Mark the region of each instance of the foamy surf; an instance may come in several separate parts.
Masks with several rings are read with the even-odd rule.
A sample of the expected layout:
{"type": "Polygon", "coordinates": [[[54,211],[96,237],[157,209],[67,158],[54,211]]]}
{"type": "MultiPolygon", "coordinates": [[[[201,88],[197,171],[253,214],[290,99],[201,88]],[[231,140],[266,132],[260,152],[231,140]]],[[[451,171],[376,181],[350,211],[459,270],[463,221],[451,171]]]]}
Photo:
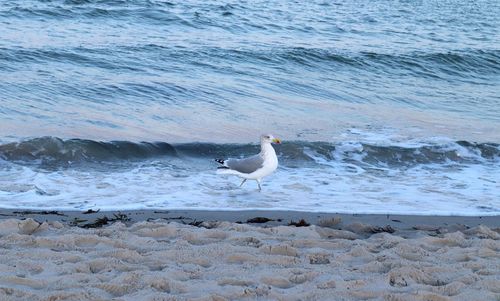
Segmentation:
{"type": "Polygon", "coordinates": [[[0,208],[83,210],[91,208],[105,210],[146,209],[192,209],[215,210],[266,209],[327,212],[456,215],[496,215],[500,213],[499,178],[500,145],[491,143],[476,143],[439,138],[418,141],[413,139],[378,139],[365,133],[361,140],[348,140],[337,142],[314,142],[292,141],[276,147],[280,162],[278,171],[264,180],[263,191],[259,193],[252,183],[240,188],[238,178],[216,175],[217,164],[212,160],[223,155],[242,157],[257,152],[258,144],[213,144],[208,143],[170,144],[162,142],[150,143],[136,143],[123,141],[105,142],[76,139],[67,140],[51,137],[44,137],[0,145],[0,208]]]}

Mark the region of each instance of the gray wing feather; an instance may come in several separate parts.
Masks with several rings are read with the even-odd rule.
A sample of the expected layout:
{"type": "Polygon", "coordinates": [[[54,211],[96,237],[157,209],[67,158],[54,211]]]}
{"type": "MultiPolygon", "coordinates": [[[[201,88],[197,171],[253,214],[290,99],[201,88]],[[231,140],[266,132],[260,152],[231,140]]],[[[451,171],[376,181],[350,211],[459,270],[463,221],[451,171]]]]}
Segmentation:
{"type": "Polygon", "coordinates": [[[227,160],[226,164],[230,169],[235,170],[241,173],[244,173],[249,174],[263,167],[264,160],[259,154],[247,158],[241,159],[231,159],[227,160]]]}

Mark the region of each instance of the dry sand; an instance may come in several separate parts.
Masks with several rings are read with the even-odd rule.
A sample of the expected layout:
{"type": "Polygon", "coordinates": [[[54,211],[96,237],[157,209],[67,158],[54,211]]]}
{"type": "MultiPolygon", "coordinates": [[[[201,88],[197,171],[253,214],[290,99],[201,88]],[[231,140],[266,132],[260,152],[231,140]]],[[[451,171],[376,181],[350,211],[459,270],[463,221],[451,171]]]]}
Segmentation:
{"type": "Polygon", "coordinates": [[[322,226],[314,225],[306,227],[276,226],[264,227],[228,222],[205,222],[196,226],[162,220],[134,222],[129,224],[118,222],[96,229],[85,229],[54,221],[39,223],[29,218],[0,220],[0,300],[256,300],[486,300],[500,300],[500,228],[484,226],[446,228],[422,227],[418,230],[374,233],[394,230],[357,223],[346,226],[343,230],[333,229],[340,221],[334,219],[318,221],[322,226]]]}

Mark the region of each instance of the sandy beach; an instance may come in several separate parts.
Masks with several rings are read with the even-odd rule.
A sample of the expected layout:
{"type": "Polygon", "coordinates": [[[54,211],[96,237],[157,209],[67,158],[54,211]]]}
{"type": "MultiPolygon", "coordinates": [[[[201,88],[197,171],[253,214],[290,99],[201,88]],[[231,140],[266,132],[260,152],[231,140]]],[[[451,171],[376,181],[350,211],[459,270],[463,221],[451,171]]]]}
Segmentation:
{"type": "Polygon", "coordinates": [[[120,213],[102,212],[39,212],[1,210],[0,226],[0,300],[305,300],[500,300],[500,231],[498,217],[444,217],[345,215],[287,212],[224,212],[182,211],[168,212],[140,211],[120,213]]]}
{"type": "Polygon", "coordinates": [[[500,301],[500,75],[500,0],[404,1],[275,1],[123,0],[0,0],[0,301],[102,301],[231,300],[336,301],[500,301]]]}

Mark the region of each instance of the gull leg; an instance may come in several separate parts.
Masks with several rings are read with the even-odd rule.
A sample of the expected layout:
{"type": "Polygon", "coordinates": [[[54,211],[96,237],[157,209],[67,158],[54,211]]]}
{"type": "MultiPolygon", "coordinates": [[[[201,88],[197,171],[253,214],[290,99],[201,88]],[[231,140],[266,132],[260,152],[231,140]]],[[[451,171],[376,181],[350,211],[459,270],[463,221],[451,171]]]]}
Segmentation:
{"type": "Polygon", "coordinates": [[[256,180],[258,184],[259,192],[262,190],[261,187],[260,183],[260,179],[258,179],[256,180]]]}
{"type": "Polygon", "coordinates": [[[242,186],[247,180],[248,179],[243,179],[243,180],[240,185],[239,187],[243,187],[242,186]]]}

